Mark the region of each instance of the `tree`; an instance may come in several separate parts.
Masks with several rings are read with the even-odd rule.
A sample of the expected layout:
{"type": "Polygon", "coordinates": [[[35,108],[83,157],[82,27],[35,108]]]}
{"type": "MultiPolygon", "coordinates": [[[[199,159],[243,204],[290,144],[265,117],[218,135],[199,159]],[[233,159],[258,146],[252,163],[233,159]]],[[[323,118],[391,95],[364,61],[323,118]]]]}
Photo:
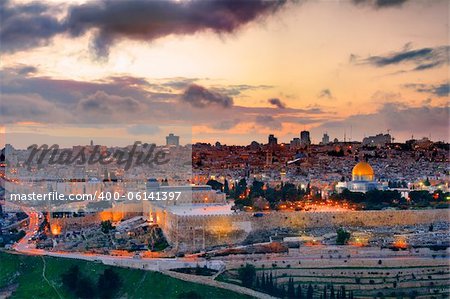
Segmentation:
{"type": "Polygon", "coordinates": [[[265,193],[265,196],[268,201],[274,206],[277,200],[277,193],[275,189],[270,187],[268,187],[265,193]]]}
{"type": "Polygon", "coordinates": [[[255,279],[256,274],[256,270],[254,266],[250,264],[246,264],[245,266],[238,269],[238,275],[241,281],[243,286],[248,287],[252,287],[255,279]]]}
{"type": "Polygon", "coordinates": [[[349,232],[342,228],[339,228],[337,231],[337,235],[336,244],[340,245],[344,245],[348,243],[348,239],[349,240],[351,235],[350,232],[349,232]]]}
{"type": "Polygon", "coordinates": [[[342,285],[341,287],[340,298],[342,299],[346,299],[346,292],[345,285],[342,285]]]}
{"type": "Polygon", "coordinates": [[[115,294],[121,286],[121,280],[119,276],[112,268],[109,268],[104,270],[103,274],[100,275],[97,284],[100,298],[113,298],[115,294]]]}
{"type": "Polygon", "coordinates": [[[205,184],[210,185],[213,190],[220,190],[221,192],[223,185],[223,184],[215,180],[211,179],[205,184]]]}
{"type": "Polygon", "coordinates": [[[287,290],[287,296],[289,299],[294,298],[295,298],[295,288],[293,278],[291,278],[293,277],[289,278],[287,290]]]}
{"type": "Polygon", "coordinates": [[[298,193],[297,189],[295,185],[291,183],[288,183],[284,184],[281,190],[282,194],[282,199],[284,200],[293,201],[297,200],[298,193]]]}
{"type": "Polygon", "coordinates": [[[68,271],[62,274],[62,282],[65,287],[71,291],[75,291],[76,290],[80,274],[79,268],[77,265],[73,265],[75,266],[70,267],[68,271]]]}
{"type": "Polygon", "coordinates": [[[250,196],[252,198],[263,196],[264,196],[264,190],[263,192],[264,183],[260,181],[254,180],[251,187],[250,196]]]}
{"type": "Polygon", "coordinates": [[[246,178],[242,178],[235,187],[235,191],[234,196],[235,199],[238,199],[240,195],[244,194],[246,190],[247,186],[247,183],[245,179],[246,178]]]}
{"type": "Polygon", "coordinates": [[[65,287],[69,290],[74,293],[77,298],[95,298],[95,291],[94,284],[87,278],[82,276],[80,272],[79,268],[76,264],[75,266],[70,267],[68,271],[62,274],[62,282],[65,287]]]}
{"type": "Polygon", "coordinates": [[[426,205],[428,205],[431,200],[432,202],[432,196],[428,191],[424,190],[420,190],[418,191],[412,191],[408,194],[411,201],[415,203],[423,203],[426,205]]]}
{"type": "Polygon", "coordinates": [[[110,220],[105,220],[107,221],[102,221],[101,224],[101,231],[106,234],[110,232],[109,231],[115,228],[112,224],[110,220]]]}
{"type": "Polygon", "coordinates": [[[303,299],[303,294],[301,285],[299,284],[297,288],[297,298],[299,299],[303,299]]]}
{"type": "Polygon", "coordinates": [[[260,289],[261,287],[261,283],[258,275],[257,277],[256,275],[255,288],[260,289]]]}
{"type": "Polygon", "coordinates": [[[228,195],[230,194],[230,191],[228,181],[226,178],[224,182],[224,187],[223,192],[228,195]]]}
{"type": "Polygon", "coordinates": [[[275,286],[273,278],[273,276],[272,272],[270,272],[268,284],[268,287],[269,293],[273,294],[276,286],[275,286]]]}
{"type": "Polygon", "coordinates": [[[330,295],[330,299],[335,299],[336,298],[335,294],[334,285],[331,285],[330,295]]]}
{"type": "Polygon", "coordinates": [[[311,284],[309,284],[307,291],[307,293],[306,298],[309,299],[313,299],[313,296],[314,292],[313,288],[311,284]]]}
{"type": "Polygon", "coordinates": [[[79,298],[94,298],[95,296],[95,291],[93,283],[89,279],[85,277],[81,277],[78,282],[77,288],[75,292],[75,295],[79,298]]]}

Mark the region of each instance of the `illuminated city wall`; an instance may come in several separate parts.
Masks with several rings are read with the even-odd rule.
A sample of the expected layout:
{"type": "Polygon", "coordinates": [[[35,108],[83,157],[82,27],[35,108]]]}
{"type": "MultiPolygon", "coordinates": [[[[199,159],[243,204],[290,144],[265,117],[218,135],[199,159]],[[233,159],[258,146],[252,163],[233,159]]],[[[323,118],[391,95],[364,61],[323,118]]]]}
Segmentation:
{"type": "Polygon", "coordinates": [[[157,212],[160,225],[165,233],[170,243],[179,250],[197,250],[215,246],[235,244],[243,241],[248,235],[250,231],[288,227],[289,228],[300,229],[322,227],[368,227],[424,224],[449,221],[449,210],[436,210],[368,211],[324,212],[281,212],[266,214],[262,217],[255,217],[251,214],[238,214],[218,216],[179,216],[168,213],[162,210],[157,212]]]}
{"type": "Polygon", "coordinates": [[[106,221],[108,220],[114,223],[123,219],[127,219],[132,217],[139,216],[143,215],[142,204],[143,203],[137,202],[135,203],[130,203],[118,205],[112,208],[107,209],[97,212],[87,213],[82,217],[75,217],[55,218],[49,217],[49,221],[52,228],[57,226],[60,231],[64,231],[66,229],[71,229],[82,228],[87,226],[96,225],[101,223],[101,221],[106,221]]]}
{"type": "Polygon", "coordinates": [[[423,210],[400,210],[366,211],[316,212],[274,212],[265,214],[261,217],[254,217],[252,213],[243,213],[227,215],[176,215],[167,211],[162,207],[154,205],[145,206],[144,213],[137,212],[138,207],[130,205],[125,205],[93,214],[89,214],[84,217],[50,219],[51,225],[58,225],[62,230],[98,224],[103,220],[117,221],[135,216],[142,215],[160,226],[170,244],[179,251],[192,251],[222,245],[230,245],[242,242],[252,230],[268,230],[276,228],[287,228],[300,229],[324,227],[368,227],[424,224],[449,221],[449,209],[423,210]]]}

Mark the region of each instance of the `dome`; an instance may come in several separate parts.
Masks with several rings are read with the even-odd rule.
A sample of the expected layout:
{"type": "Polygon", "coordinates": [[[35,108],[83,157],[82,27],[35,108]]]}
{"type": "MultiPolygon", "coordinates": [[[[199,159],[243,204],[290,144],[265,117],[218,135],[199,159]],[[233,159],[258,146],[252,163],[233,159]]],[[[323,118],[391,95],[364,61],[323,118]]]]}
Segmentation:
{"type": "Polygon", "coordinates": [[[354,167],[352,171],[352,180],[355,181],[373,181],[374,179],[374,172],[372,168],[369,163],[365,162],[358,162],[354,167]]]}

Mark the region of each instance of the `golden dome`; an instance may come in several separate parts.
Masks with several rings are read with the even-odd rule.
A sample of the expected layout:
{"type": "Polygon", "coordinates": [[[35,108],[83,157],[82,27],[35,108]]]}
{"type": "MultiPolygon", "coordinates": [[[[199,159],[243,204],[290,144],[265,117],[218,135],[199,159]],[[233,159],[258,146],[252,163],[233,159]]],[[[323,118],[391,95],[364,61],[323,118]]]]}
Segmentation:
{"type": "Polygon", "coordinates": [[[354,167],[352,171],[352,180],[355,181],[370,181],[374,180],[374,173],[373,169],[368,162],[358,162],[354,167]]]}

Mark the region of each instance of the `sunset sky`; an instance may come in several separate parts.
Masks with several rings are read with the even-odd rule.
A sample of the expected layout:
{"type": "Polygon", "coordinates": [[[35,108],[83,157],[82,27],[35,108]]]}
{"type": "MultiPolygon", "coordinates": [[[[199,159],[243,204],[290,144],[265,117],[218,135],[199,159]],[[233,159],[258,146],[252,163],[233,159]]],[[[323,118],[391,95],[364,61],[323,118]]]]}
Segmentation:
{"type": "Polygon", "coordinates": [[[1,23],[0,36],[2,86],[0,108],[1,130],[21,136],[18,144],[67,142],[67,138],[78,144],[93,138],[103,143],[115,143],[114,138],[133,140],[159,139],[172,131],[194,141],[248,144],[253,140],[267,143],[267,134],[275,134],[281,142],[288,142],[303,129],[311,130],[313,142],[319,142],[326,131],[331,138],[360,140],[365,136],[390,131],[397,141],[431,136],[432,140],[449,140],[449,1],[362,0],[346,1],[264,1],[260,0],[168,1],[114,0],[49,2],[9,1],[0,0],[1,23]]]}

